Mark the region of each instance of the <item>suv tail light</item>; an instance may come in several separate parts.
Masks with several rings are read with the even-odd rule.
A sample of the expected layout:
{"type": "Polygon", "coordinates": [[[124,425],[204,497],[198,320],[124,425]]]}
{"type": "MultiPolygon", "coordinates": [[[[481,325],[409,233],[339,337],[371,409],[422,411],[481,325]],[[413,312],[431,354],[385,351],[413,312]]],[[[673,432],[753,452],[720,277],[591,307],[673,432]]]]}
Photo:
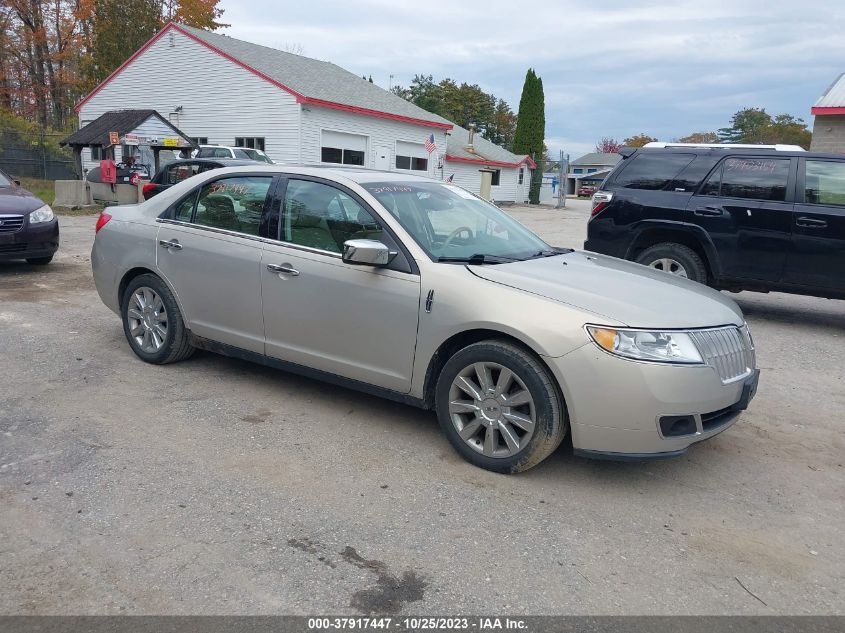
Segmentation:
{"type": "Polygon", "coordinates": [[[592,195],[591,217],[594,217],[600,213],[603,209],[609,205],[613,197],[613,193],[602,191],[598,191],[592,195]]]}
{"type": "Polygon", "coordinates": [[[156,184],[152,183],[147,183],[143,185],[142,190],[142,194],[143,194],[145,198],[148,193],[156,188],[156,184]]]}
{"type": "Polygon", "coordinates": [[[104,211],[100,213],[95,226],[95,234],[99,232],[112,218],[112,216],[104,211]]]}

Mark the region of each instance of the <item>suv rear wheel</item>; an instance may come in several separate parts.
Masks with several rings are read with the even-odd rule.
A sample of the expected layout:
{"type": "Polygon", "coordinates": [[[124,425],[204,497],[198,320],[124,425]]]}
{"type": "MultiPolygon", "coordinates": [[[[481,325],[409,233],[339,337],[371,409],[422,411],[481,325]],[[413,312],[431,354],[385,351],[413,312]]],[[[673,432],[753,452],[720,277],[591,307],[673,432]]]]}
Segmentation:
{"type": "Polygon", "coordinates": [[[687,246],[672,242],[665,242],[657,244],[646,249],[636,257],[636,262],[668,273],[687,278],[700,283],[707,284],[707,271],[704,263],[698,254],[687,246]]]}
{"type": "Polygon", "coordinates": [[[506,341],[489,340],[473,344],[459,351],[447,361],[438,379],[435,396],[436,410],[441,427],[456,450],[469,462],[484,469],[502,473],[517,473],[533,467],[550,455],[560,444],[567,431],[566,417],[553,379],[537,359],[522,349],[506,341]]]}

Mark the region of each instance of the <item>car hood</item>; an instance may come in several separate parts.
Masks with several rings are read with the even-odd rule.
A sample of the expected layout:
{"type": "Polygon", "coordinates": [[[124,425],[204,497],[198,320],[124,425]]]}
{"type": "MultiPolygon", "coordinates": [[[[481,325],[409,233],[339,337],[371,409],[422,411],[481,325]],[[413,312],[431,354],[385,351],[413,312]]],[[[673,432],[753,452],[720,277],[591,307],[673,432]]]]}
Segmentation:
{"type": "Polygon", "coordinates": [[[474,266],[468,266],[472,273],[483,279],[516,288],[596,314],[598,322],[603,317],[617,323],[639,328],[698,328],[743,323],[742,312],[734,301],[719,292],[701,284],[627,261],[598,254],[576,251],[555,256],[505,264],[474,266]]]}
{"type": "Polygon", "coordinates": [[[22,188],[0,188],[0,214],[26,214],[37,209],[46,204],[38,198],[34,197],[30,192],[22,188]]]}

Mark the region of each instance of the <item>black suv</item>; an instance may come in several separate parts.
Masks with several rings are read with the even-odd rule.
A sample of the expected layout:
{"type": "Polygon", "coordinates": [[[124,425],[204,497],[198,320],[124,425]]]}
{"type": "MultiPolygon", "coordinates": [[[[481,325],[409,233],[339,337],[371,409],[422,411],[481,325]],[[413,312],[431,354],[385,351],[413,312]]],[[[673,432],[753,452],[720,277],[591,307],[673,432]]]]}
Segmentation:
{"type": "Polygon", "coordinates": [[[833,298],[845,298],[845,156],[805,152],[796,146],[671,145],[659,143],[638,149],[622,148],[623,158],[594,195],[585,249],[630,260],[727,290],[779,291],[833,298]]]}

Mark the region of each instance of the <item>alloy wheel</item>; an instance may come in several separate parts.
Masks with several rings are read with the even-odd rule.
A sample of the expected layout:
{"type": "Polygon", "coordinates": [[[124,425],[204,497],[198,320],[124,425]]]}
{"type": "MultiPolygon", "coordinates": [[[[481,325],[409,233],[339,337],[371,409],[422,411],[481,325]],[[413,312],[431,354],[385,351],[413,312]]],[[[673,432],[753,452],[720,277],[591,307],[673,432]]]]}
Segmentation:
{"type": "Polygon", "coordinates": [[[143,286],[136,289],[131,296],[127,310],[127,316],[130,335],[141,350],[148,353],[158,352],[164,345],[168,331],[168,315],[161,297],[151,288],[143,286]]]}
{"type": "Polygon", "coordinates": [[[449,395],[449,415],[458,434],[465,443],[474,450],[489,458],[506,458],[514,456],[526,447],[533,436],[536,424],[536,412],[533,398],[522,380],[512,371],[501,364],[490,362],[478,362],[464,368],[452,382],[449,395]]]}
{"type": "Polygon", "coordinates": [[[661,258],[655,260],[648,264],[649,266],[658,270],[679,276],[685,278],[689,277],[685,268],[679,261],[669,258],[661,258]]]}

